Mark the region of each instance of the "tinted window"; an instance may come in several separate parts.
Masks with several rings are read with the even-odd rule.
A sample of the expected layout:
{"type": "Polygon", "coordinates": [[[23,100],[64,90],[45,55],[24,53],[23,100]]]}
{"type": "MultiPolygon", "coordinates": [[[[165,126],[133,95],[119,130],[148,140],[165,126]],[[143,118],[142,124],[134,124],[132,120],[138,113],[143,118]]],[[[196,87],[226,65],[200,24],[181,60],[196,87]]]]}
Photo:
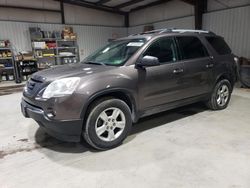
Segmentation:
{"type": "Polygon", "coordinates": [[[190,59],[206,57],[208,56],[208,53],[206,49],[201,42],[197,37],[191,37],[187,36],[189,37],[177,37],[177,41],[178,41],[181,52],[181,55],[182,59],[190,59]]]}
{"type": "Polygon", "coordinates": [[[229,47],[226,43],[223,38],[219,37],[206,37],[206,38],[211,45],[216,51],[217,53],[221,55],[230,54],[231,52],[231,51],[229,47]]]}
{"type": "Polygon", "coordinates": [[[158,40],[152,44],[151,45],[146,51],[144,54],[144,56],[149,55],[149,56],[153,56],[158,58],[160,63],[163,63],[176,61],[176,53],[174,40],[171,38],[163,38],[158,40]]]}

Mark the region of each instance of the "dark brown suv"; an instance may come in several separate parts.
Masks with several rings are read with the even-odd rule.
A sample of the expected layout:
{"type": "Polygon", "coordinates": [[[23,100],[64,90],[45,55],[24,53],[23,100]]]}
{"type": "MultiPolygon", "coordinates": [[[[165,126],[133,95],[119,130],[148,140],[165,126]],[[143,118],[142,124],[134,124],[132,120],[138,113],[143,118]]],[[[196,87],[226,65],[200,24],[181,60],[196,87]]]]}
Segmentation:
{"type": "Polygon", "coordinates": [[[229,102],[235,80],[234,57],[230,49],[221,37],[207,31],[192,30],[163,29],[139,34],[116,40],[86,58],[82,63],[63,65],[36,73],[28,82],[24,90],[21,105],[24,116],[32,118],[51,135],[61,140],[78,142],[83,137],[92,147],[103,150],[118,146],[128,135],[133,122],[137,122],[139,118],[199,101],[204,101],[213,110],[220,110],[226,108],[229,102]]]}

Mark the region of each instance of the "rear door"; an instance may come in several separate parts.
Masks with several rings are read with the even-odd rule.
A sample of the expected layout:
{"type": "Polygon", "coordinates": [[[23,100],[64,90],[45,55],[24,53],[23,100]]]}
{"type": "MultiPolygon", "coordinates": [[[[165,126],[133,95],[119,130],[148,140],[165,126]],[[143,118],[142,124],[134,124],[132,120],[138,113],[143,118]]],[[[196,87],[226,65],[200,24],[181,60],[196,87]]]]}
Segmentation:
{"type": "Polygon", "coordinates": [[[235,57],[232,53],[230,48],[227,44],[222,37],[216,36],[207,36],[206,39],[211,46],[213,51],[214,57],[215,62],[216,62],[214,70],[214,84],[215,82],[217,77],[221,75],[221,74],[225,74],[231,76],[231,81],[235,81],[236,79],[237,70],[236,69],[236,65],[234,61],[234,57],[235,57]]]}
{"type": "Polygon", "coordinates": [[[182,82],[183,84],[182,78],[184,70],[184,63],[178,61],[178,57],[177,52],[176,45],[175,41],[173,37],[164,37],[157,39],[146,49],[147,50],[143,53],[142,57],[147,55],[157,57],[159,60],[160,64],[159,66],[147,67],[144,69],[138,69],[139,83],[140,93],[140,100],[141,108],[145,109],[161,105],[179,100],[182,96],[183,90],[182,82]]]}
{"type": "Polygon", "coordinates": [[[178,36],[176,38],[181,56],[181,61],[184,63],[185,71],[183,87],[185,87],[185,92],[183,98],[186,98],[201,95],[207,93],[211,91],[212,84],[211,80],[212,78],[212,74],[214,66],[213,57],[209,55],[209,53],[206,48],[202,42],[198,37],[194,36],[178,36]]]}

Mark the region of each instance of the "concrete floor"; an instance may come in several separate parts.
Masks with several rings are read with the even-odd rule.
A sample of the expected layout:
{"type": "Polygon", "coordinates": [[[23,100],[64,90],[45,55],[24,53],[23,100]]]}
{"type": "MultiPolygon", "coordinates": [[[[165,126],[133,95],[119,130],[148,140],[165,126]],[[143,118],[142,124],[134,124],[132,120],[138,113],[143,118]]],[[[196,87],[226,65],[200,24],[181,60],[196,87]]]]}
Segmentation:
{"type": "Polygon", "coordinates": [[[19,105],[21,94],[19,93],[0,97],[0,183],[0,187],[72,187],[100,188],[104,187],[125,188],[133,187],[154,188],[161,187],[176,188],[174,187],[221,188],[225,187],[234,188],[250,188],[250,90],[236,89],[229,106],[226,110],[216,112],[207,110],[201,103],[181,108],[144,119],[134,126],[131,134],[122,146],[106,152],[97,152],[90,149],[83,144],[64,143],[46,135],[33,120],[23,118],[20,112],[19,105]]]}

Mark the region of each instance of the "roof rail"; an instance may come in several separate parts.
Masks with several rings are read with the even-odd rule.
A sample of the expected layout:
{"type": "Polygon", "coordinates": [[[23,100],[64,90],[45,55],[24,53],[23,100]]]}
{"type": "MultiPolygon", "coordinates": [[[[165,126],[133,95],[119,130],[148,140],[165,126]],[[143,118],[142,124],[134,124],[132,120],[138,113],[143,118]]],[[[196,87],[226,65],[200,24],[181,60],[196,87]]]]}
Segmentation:
{"type": "Polygon", "coordinates": [[[202,30],[183,29],[169,28],[163,28],[165,29],[150,30],[152,31],[142,32],[137,34],[129,35],[132,36],[147,34],[152,34],[156,33],[159,34],[166,33],[175,32],[184,33],[188,32],[199,33],[204,33],[211,34],[215,35],[216,34],[210,31],[202,30]]]}
{"type": "Polygon", "coordinates": [[[140,33],[141,34],[146,34],[159,33],[165,30],[166,29],[156,29],[158,30],[153,30],[140,33]]]}
{"type": "Polygon", "coordinates": [[[189,32],[202,33],[210,33],[210,31],[201,30],[197,30],[185,29],[175,29],[171,31],[174,32],[178,32],[182,33],[189,32]]]}
{"type": "Polygon", "coordinates": [[[159,33],[165,29],[156,29],[158,30],[154,30],[143,32],[130,35],[130,36],[134,36],[139,35],[148,34],[159,33]]]}

